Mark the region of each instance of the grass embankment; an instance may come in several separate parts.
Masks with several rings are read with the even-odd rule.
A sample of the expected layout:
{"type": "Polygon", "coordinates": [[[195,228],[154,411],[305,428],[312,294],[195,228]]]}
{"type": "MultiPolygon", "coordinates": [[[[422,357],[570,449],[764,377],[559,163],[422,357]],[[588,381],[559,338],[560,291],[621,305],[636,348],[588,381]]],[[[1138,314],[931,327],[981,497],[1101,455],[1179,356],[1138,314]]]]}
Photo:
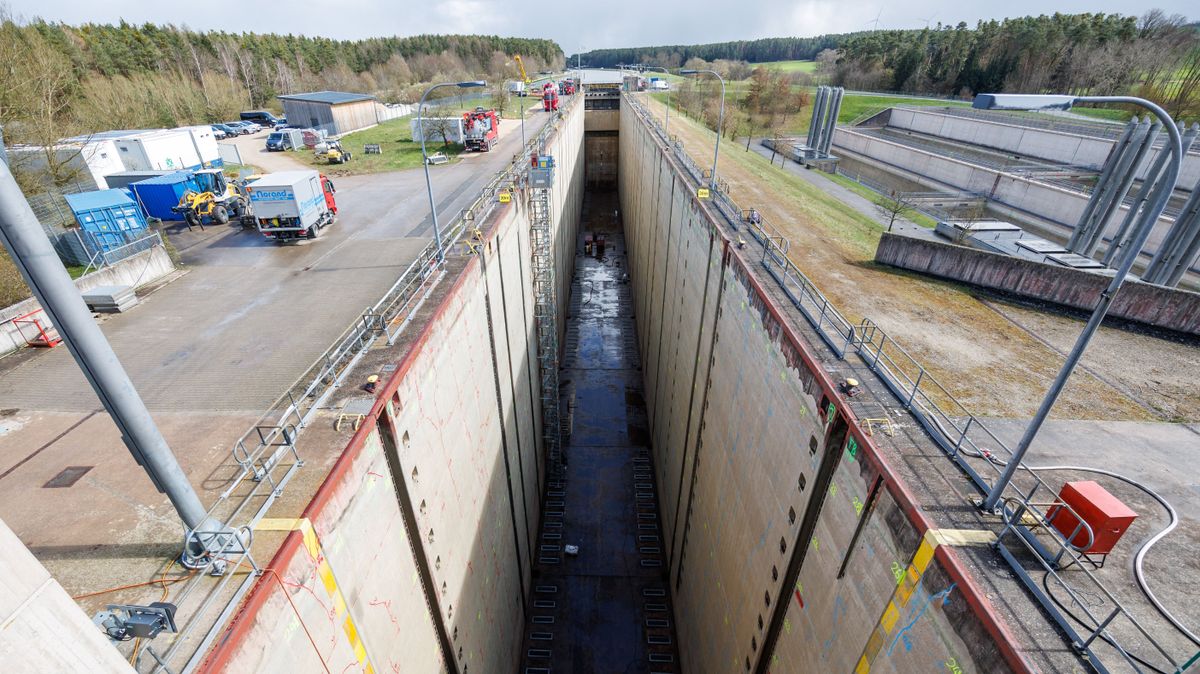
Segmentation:
{"type": "Polygon", "coordinates": [[[789,60],[781,61],[750,64],[754,67],[761,66],[771,70],[790,73],[799,72],[815,74],[818,65],[816,61],[810,60],[789,60]]]}
{"type": "MultiPolygon", "coordinates": [[[[344,175],[377,173],[415,168],[422,166],[422,150],[419,142],[414,142],[411,123],[415,117],[410,115],[379,123],[373,127],[347,134],[340,139],[343,147],[353,155],[349,163],[331,166],[323,160],[317,160],[312,152],[301,152],[296,156],[302,161],[314,167],[344,175]],[[383,153],[367,155],[364,151],[364,145],[379,144],[383,153]]],[[[464,98],[461,103],[456,101],[430,110],[427,114],[427,119],[435,117],[456,117],[478,106],[491,107],[490,98],[464,98]]],[[[426,151],[429,155],[441,152],[453,161],[465,150],[463,145],[455,143],[445,144],[440,140],[427,140],[426,151]]],[[[519,124],[521,101],[512,96],[505,107],[501,129],[511,129],[513,124],[519,124]]],[[[541,109],[540,98],[525,97],[525,108],[527,116],[533,109],[541,109]]]]}
{"type": "MultiPolygon", "coordinates": [[[[329,165],[326,161],[317,159],[313,152],[307,151],[297,153],[297,158],[316,168],[341,174],[363,174],[410,169],[422,166],[422,151],[420,142],[413,142],[409,116],[384,122],[373,127],[345,135],[341,139],[342,147],[351,153],[351,162],[339,165],[329,165]],[[369,144],[378,144],[381,148],[381,154],[366,154],[363,147],[369,144]]],[[[439,151],[453,160],[464,149],[462,145],[454,143],[445,146],[441,141],[426,141],[426,151],[431,155],[439,151]]]]}
{"type": "MultiPolygon", "coordinates": [[[[874,263],[874,253],[885,226],[874,213],[860,212],[804,177],[770,166],[766,157],[739,149],[722,153],[721,176],[731,185],[733,198],[744,208],[755,207],[774,228],[791,242],[788,255],[852,322],[869,316],[899,342],[976,415],[1022,417],[1032,414],[1036,401],[1054,375],[1060,357],[974,297],[963,286],[890,269],[874,263]]],[[[1150,419],[1154,416],[1119,391],[1091,376],[1075,376],[1055,411],[1062,418],[1150,419]]],[[[672,126],[693,158],[703,162],[712,145],[712,133],[691,119],[672,120],[672,126]]],[[[652,104],[651,108],[661,119],[663,107],[652,104]]]]}

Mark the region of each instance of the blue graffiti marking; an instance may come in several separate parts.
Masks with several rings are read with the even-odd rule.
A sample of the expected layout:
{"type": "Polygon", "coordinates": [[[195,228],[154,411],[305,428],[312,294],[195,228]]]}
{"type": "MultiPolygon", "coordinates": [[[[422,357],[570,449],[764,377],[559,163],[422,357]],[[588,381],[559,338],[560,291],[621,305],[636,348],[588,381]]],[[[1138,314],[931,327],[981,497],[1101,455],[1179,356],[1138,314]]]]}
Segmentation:
{"type": "Polygon", "coordinates": [[[831,627],[831,634],[829,638],[823,642],[822,653],[822,660],[826,659],[829,651],[838,637],[838,625],[840,618],[845,612],[845,603],[842,597],[839,595],[835,597],[835,603],[831,627]]]}
{"type": "MultiPolygon", "coordinates": [[[[912,644],[907,634],[921,618],[931,604],[935,601],[940,600],[943,607],[950,602],[949,595],[957,585],[953,582],[949,587],[931,596],[923,596],[919,607],[911,613],[912,619],[897,632],[888,648],[887,653],[890,657],[898,642],[903,639],[906,651],[912,650],[912,644]]],[[[918,587],[919,591],[925,594],[923,588],[918,587]]]]}

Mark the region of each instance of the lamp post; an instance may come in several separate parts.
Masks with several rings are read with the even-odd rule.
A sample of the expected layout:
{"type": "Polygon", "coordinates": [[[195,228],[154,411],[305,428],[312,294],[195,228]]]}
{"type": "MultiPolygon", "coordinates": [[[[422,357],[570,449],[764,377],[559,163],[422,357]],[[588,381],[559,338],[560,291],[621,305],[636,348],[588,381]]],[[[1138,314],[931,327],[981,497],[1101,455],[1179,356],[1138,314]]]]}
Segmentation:
{"type": "MultiPolygon", "coordinates": [[[[666,106],[666,112],[664,120],[664,133],[668,133],[669,127],[669,117],[670,107],[671,89],[669,83],[668,84],[666,106]]],[[[643,66],[647,70],[661,71],[665,74],[670,74],[668,69],[664,67],[648,66],[643,66]]]]}
{"type": "Polygon", "coordinates": [[[690,75],[704,73],[713,75],[720,81],[721,87],[721,94],[718,125],[716,132],[716,142],[714,152],[714,156],[710,180],[710,186],[715,190],[717,186],[717,164],[719,153],[719,148],[722,132],[725,101],[725,81],[715,70],[699,69],[683,69],[679,72],[683,75],[690,75]]]}
{"type": "Polygon", "coordinates": [[[445,87],[473,88],[486,86],[486,82],[481,80],[452,83],[444,83],[436,84],[425,91],[419,103],[418,110],[418,133],[421,138],[421,145],[424,171],[433,225],[435,243],[438,253],[438,263],[441,264],[444,260],[444,250],[440,232],[435,201],[428,167],[429,163],[426,148],[426,136],[423,129],[423,112],[426,99],[430,93],[437,89],[445,87]]]}
{"type": "Polygon", "coordinates": [[[1120,103],[1137,105],[1148,110],[1156,116],[1169,135],[1168,146],[1171,152],[1171,161],[1166,170],[1164,188],[1142,213],[1131,238],[1131,245],[1123,254],[1115,274],[1102,294],[1091,316],[1045,396],[1003,472],[983,502],[982,507],[985,511],[993,511],[1019,467],[1024,457],[1109,308],[1167,203],[1179,175],[1182,157],[1182,144],[1181,135],[1175,121],[1158,105],[1140,98],[1123,96],[1018,95],[996,94],[980,94],[975,99],[973,107],[982,109],[1041,110],[1053,109],[1066,110],[1078,103],[1120,103]]]}

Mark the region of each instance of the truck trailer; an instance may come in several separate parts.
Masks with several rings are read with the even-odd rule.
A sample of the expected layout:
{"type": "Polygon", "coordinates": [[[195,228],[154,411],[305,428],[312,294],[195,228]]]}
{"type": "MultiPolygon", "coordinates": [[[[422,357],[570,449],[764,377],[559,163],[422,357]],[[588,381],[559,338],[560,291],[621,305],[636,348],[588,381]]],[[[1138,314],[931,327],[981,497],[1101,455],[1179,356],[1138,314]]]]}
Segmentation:
{"type": "Polygon", "coordinates": [[[313,170],[299,170],[269,174],[249,184],[246,188],[257,227],[266,238],[279,242],[294,242],[318,238],[323,229],[335,221],[337,212],[333,183],[325,176],[313,170]]]}
{"type": "Polygon", "coordinates": [[[130,137],[116,139],[115,144],[125,169],[133,171],[173,170],[200,169],[204,165],[191,131],[184,129],[152,132],[130,137]]]}

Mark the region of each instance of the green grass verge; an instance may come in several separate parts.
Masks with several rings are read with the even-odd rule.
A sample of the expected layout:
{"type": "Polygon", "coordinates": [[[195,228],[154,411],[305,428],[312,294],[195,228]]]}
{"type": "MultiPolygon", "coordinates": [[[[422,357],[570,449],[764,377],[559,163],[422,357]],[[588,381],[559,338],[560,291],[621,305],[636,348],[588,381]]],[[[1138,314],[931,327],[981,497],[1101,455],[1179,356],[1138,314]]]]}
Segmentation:
{"type": "MultiPolygon", "coordinates": [[[[838,174],[829,174],[821,172],[820,175],[864,197],[873,202],[877,202],[883,197],[878,192],[848,177],[838,174]]],[[[903,217],[923,227],[931,229],[935,228],[937,224],[936,220],[918,211],[905,214],[903,217]]]]}
{"type": "Polygon", "coordinates": [[[817,68],[817,62],[812,60],[789,60],[783,61],[757,63],[752,63],[750,67],[757,67],[761,66],[771,70],[790,73],[794,72],[815,73],[817,68]]]}
{"type": "MultiPolygon", "coordinates": [[[[330,165],[325,161],[316,159],[314,153],[307,151],[297,153],[297,158],[314,167],[326,171],[336,171],[342,174],[362,174],[411,169],[422,165],[421,143],[413,142],[409,116],[384,122],[374,127],[351,133],[341,137],[342,146],[352,154],[351,162],[339,165],[330,165]],[[381,154],[366,155],[362,149],[368,144],[379,144],[382,150],[381,154]]],[[[459,144],[443,145],[440,141],[426,142],[426,149],[429,154],[440,152],[453,159],[465,149],[459,144]]]]}

